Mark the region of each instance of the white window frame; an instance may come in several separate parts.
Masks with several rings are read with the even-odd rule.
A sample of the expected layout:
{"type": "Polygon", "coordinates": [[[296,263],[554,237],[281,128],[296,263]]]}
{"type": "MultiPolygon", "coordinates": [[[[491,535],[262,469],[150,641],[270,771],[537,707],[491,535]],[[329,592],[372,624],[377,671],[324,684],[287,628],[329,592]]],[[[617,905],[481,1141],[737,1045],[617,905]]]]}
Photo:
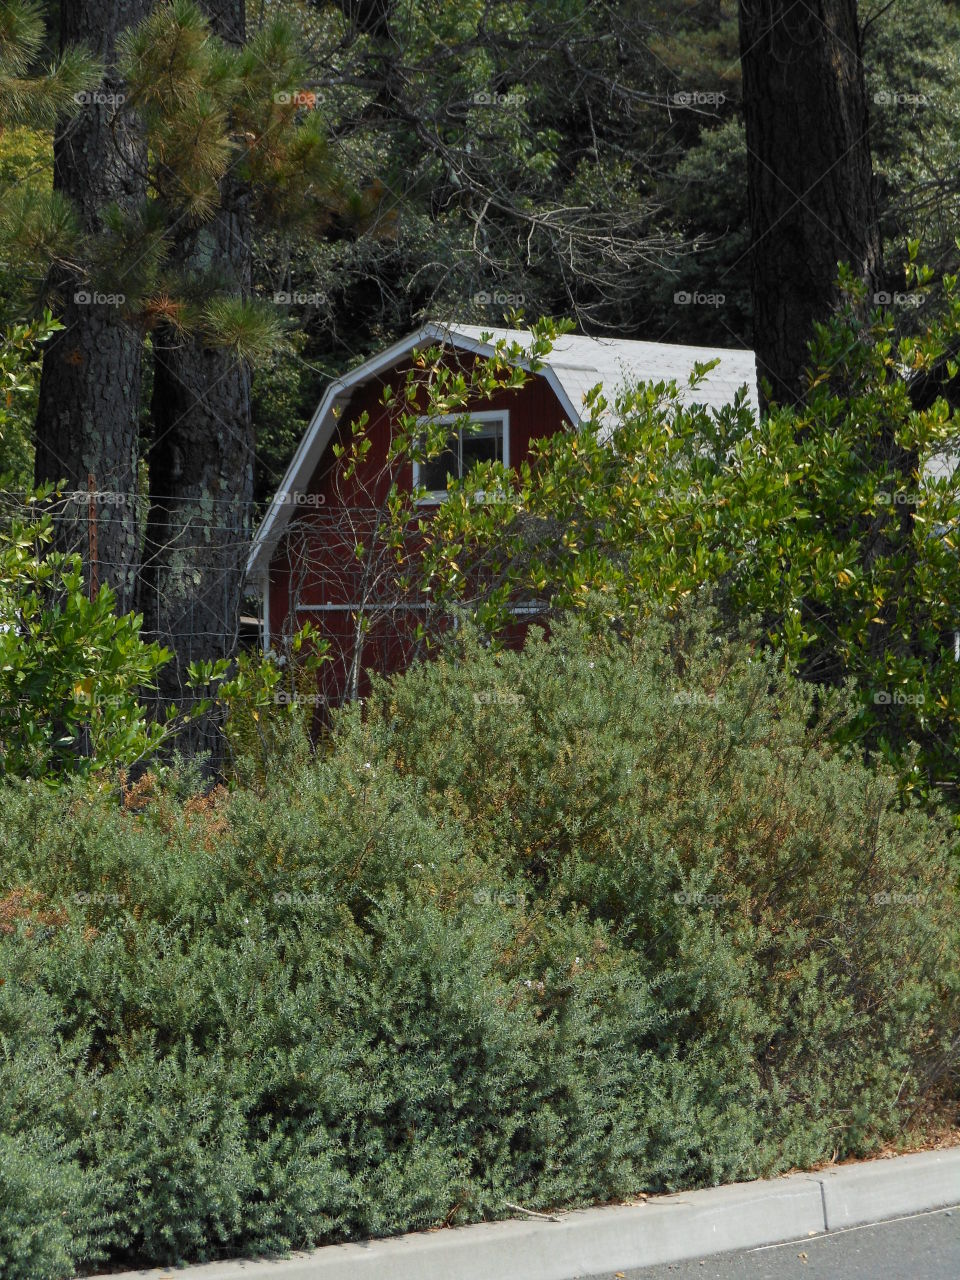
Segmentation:
{"type": "MultiPolygon", "coordinates": [[[[502,423],[502,456],[501,463],[505,469],[510,466],[510,417],[509,410],[471,412],[437,417],[422,417],[418,419],[418,425],[447,425],[454,427],[466,417],[472,422],[482,424],[488,422],[502,423]]],[[[433,504],[444,501],[448,496],[448,490],[434,490],[422,495],[418,501],[423,504],[433,504]]],[[[413,489],[419,488],[421,465],[416,459],[412,464],[413,470],[413,489]]],[[[462,443],[462,437],[458,428],[458,441],[462,443]]],[[[462,455],[458,460],[458,465],[462,466],[462,455]]],[[[483,495],[477,495],[482,500],[483,495]]]]}

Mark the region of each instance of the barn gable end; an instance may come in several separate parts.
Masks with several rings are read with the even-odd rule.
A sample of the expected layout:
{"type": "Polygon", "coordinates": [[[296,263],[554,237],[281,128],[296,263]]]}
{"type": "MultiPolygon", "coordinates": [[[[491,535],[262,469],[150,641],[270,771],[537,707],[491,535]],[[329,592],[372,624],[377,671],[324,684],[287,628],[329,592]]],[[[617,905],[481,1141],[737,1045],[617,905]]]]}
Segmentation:
{"type": "MultiPolygon", "coordinates": [[[[444,343],[459,367],[492,353],[499,338],[528,350],[533,337],[528,331],[488,330],[465,326],[428,325],[331,384],[324,395],[257,534],[247,566],[248,583],[261,596],[264,650],[282,633],[290,634],[307,619],[332,640],[350,641],[346,632],[355,625],[359,581],[352,551],[360,532],[350,523],[362,518],[361,486],[382,473],[395,410],[382,405],[384,387],[402,388],[416,350],[444,343]],[[331,446],[365,413],[370,449],[363,474],[347,488],[331,446]]],[[[716,407],[729,403],[744,384],[750,400],[756,406],[756,379],[753,352],[730,349],[704,349],[568,335],[558,339],[543,366],[522,388],[505,391],[468,406],[468,410],[498,417],[509,429],[509,464],[516,467],[527,455],[532,441],[579,425],[585,394],[600,383],[609,401],[625,383],[672,380],[684,388],[694,363],[719,358],[719,364],[689,398],[716,407]]],[[[324,698],[334,702],[359,686],[344,665],[327,664],[324,698]]],[[[410,658],[395,635],[394,649],[372,655],[372,664],[385,671],[399,668],[410,658]]],[[[401,484],[414,485],[410,464],[398,478],[401,484]]]]}

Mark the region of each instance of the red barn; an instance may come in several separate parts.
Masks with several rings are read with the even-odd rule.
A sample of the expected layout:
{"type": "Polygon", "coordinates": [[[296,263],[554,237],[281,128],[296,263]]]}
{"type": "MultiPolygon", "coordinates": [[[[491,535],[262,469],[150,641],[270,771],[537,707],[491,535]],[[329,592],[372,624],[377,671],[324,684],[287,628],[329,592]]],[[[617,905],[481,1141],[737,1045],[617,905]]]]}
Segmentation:
{"type": "Polygon", "coordinates": [[[683,388],[695,362],[720,361],[690,397],[715,408],[729,402],[743,384],[756,406],[756,365],[752,351],[725,348],[713,349],[576,335],[559,337],[541,369],[521,387],[467,407],[475,430],[451,434],[449,452],[419,468],[409,462],[395,474],[386,463],[396,413],[383,405],[384,388],[403,389],[417,351],[442,344],[449,364],[462,369],[478,358],[492,355],[498,339],[530,349],[531,332],[431,323],[330,383],[257,533],[247,565],[247,582],[259,596],[263,651],[282,646],[307,620],[330,642],[333,660],[323,667],[321,698],[333,706],[364,691],[364,670],[390,671],[405,667],[417,650],[415,620],[431,603],[423,598],[399,598],[391,590],[390,558],[362,550],[374,547],[378,507],[392,474],[408,490],[422,483],[431,493],[425,503],[442,501],[448,474],[463,475],[476,460],[497,460],[514,467],[524,459],[534,439],[579,427],[585,394],[599,383],[611,403],[621,385],[673,379],[683,388]],[[349,426],[365,414],[370,448],[357,472],[348,478],[334,447],[346,440],[349,426]]]}

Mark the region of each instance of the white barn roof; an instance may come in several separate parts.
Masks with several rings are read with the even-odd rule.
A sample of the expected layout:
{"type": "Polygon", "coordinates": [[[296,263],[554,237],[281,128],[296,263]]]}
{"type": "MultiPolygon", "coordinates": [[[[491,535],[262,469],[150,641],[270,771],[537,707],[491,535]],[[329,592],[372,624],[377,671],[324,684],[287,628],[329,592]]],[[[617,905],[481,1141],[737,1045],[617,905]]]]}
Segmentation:
{"type": "MultiPolygon", "coordinates": [[[[612,401],[618,390],[641,381],[655,382],[676,380],[686,403],[694,402],[717,408],[729,403],[741,386],[747,385],[750,402],[757,409],[757,380],[754,353],[748,350],[728,348],[711,348],[570,334],[558,337],[544,363],[554,374],[566,394],[574,422],[579,420],[585,394],[600,382],[608,400],[612,401]],[[706,363],[717,358],[719,363],[692,393],[686,384],[695,363],[706,363]]],[[[483,333],[492,334],[491,345],[501,339],[528,347],[533,338],[529,331],[459,325],[450,327],[450,333],[480,345],[483,333]]]]}
{"type": "MultiPolygon", "coordinates": [[[[758,407],[755,353],[746,349],[700,347],[570,334],[557,338],[537,374],[548,382],[574,426],[581,422],[584,395],[599,383],[610,403],[623,387],[640,381],[655,382],[675,380],[685,403],[698,403],[717,409],[731,402],[739,388],[746,386],[750,405],[758,407]],[[719,363],[692,392],[686,383],[694,365],[717,359],[719,363]]],[[[335,431],[338,412],[346,407],[356,387],[393,368],[415,349],[443,342],[479,355],[491,355],[500,338],[528,349],[533,339],[530,331],[479,326],[430,323],[329,384],[279,488],[256,535],[247,564],[247,575],[254,585],[264,580],[273,551],[296,506],[288,496],[305,490],[335,431]]]]}

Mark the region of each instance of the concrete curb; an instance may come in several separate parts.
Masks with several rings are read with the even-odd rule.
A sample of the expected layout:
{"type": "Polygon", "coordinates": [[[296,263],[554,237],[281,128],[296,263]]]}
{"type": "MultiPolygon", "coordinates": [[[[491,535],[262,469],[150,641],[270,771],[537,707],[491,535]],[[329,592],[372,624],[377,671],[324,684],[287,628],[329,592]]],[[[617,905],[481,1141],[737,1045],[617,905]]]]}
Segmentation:
{"type": "Polygon", "coordinates": [[[571,1212],[555,1222],[536,1219],[490,1223],[366,1242],[329,1246],[278,1261],[242,1259],[198,1265],[179,1270],[153,1269],[91,1278],[95,1280],[163,1280],[182,1275],[187,1280],[387,1280],[535,1280],[571,1280],[775,1243],[960,1203],[960,1147],[791,1175],[773,1180],[731,1185],[653,1198],[645,1203],[571,1212]]]}
{"type": "Polygon", "coordinates": [[[960,1203],[960,1147],[830,1168],[808,1176],[815,1178],[822,1188],[825,1230],[831,1231],[948,1206],[960,1203]]]}

